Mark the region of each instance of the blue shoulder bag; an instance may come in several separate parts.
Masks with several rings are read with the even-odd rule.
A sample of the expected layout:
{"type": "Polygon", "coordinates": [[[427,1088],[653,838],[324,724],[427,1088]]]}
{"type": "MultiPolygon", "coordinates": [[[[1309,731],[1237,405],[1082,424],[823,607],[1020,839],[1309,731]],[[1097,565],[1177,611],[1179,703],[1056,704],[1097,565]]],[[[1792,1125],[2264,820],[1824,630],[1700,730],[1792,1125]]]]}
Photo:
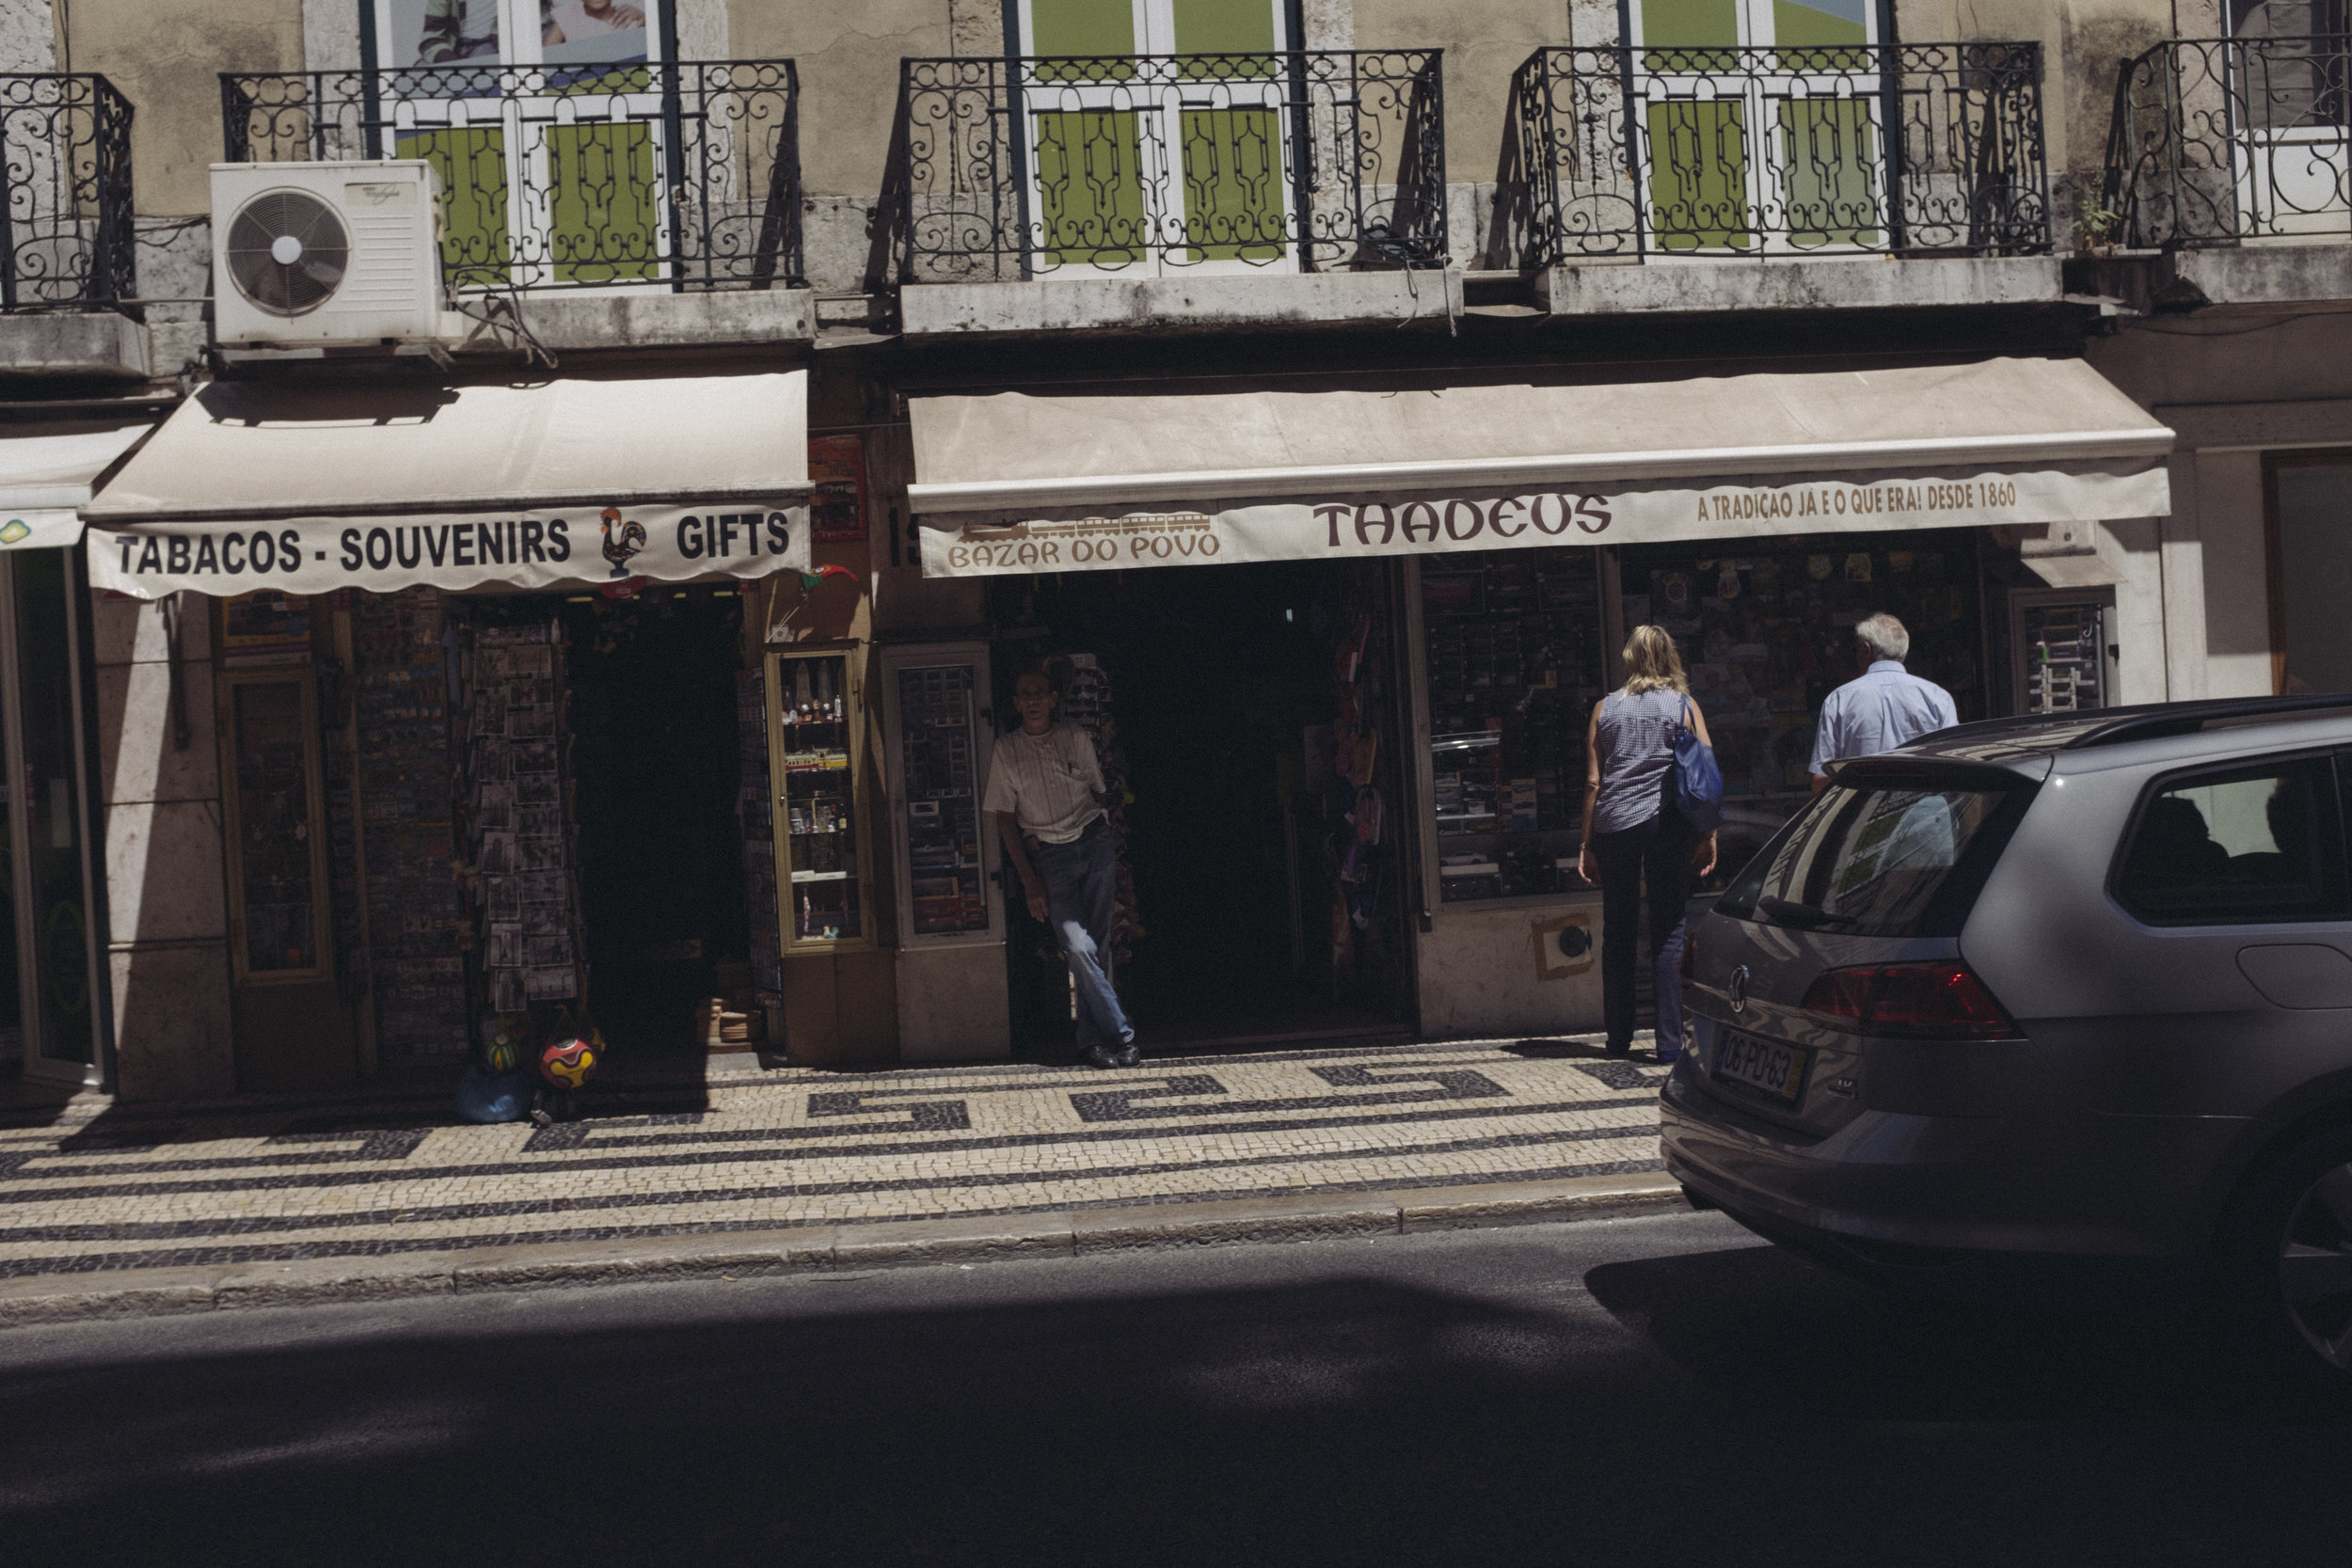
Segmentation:
{"type": "Polygon", "coordinates": [[[1691,708],[1686,697],[1680,718],[1669,726],[1675,758],[1666,784],[1673,804],[1696,832],[1702,835],[1715,831],[1722,823],[1724,788],[1719,766],[1712,747],[1701,739],[1693,727],[1687,722],[1691,708]]]}

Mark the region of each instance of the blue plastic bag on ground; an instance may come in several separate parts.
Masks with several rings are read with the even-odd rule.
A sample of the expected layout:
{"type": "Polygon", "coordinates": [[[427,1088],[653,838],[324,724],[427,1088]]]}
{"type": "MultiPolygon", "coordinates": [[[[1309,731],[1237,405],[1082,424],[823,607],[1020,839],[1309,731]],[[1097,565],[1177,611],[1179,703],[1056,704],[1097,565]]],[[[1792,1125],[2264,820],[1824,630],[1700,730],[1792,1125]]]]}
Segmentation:
{"type": "Polygon", "coordinates": [[[455,1097],[455,1111],[466,1121],[487,1124],[519,1121],[528,1116],[535,1085],[530,1076],[521,1072],[495,1074],[469,1064],[458,1085],[455,1097]]]}

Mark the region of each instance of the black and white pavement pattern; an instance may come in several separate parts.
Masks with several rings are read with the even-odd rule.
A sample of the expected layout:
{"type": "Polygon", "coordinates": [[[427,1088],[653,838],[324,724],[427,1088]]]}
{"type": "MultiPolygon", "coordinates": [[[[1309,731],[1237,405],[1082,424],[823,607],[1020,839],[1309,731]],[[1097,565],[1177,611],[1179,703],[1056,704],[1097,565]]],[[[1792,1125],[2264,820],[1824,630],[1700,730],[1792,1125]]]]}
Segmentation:
{"type": "Polygon", "coordinates": [[[457,1124],[444,1100],[250,1108],[197,1116],[88,1107],[0,1127],[0,1276],[301,1259],[1168,1202],[1616,1175],[1659,1169],[1656,1063],[1602,1060],[1591,1042],[1529,1040],[1298,1050],[1152,1061],[1121,1072],[1009,1064],[858,1074],[786,1069],[675,1087],[621,1086],[582,1095],[583,1117],[547,1128],[457,1124]]]}

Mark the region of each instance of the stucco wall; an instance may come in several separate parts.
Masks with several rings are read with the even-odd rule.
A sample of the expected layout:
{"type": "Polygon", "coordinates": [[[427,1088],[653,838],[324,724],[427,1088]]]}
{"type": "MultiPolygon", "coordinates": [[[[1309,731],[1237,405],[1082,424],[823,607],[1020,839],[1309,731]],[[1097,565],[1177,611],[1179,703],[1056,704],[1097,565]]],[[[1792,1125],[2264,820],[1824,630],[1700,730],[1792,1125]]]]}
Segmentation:
{"type": "Polygon", "coordinates": [[[57,70],[54,16],[50,0],[0,0],[0,72],[43,72],[57,70]]]}
{"type": "Polygon", "coordinates": [[[1442,47],[1449,182],[1489,184],[1495,180],[1508,119],[1510,79],[1515,70],[1537,46],[1570,42],[1569,0],[1463,0],[1438,8],[1411,0],[1355,0],[1354,47],[1361,49],[1442,47]]]}
{"type": "Polygon", "coordinates": [[[202,214],[209,207],[208,166],[221,156],[222,135],[218,72],[297,70],[302,66],[302,0],[75,0],[70,10],[69,43],[73,70],[103,72],[130,98],[135,109],[133,152],[137,208],[145,214],[202,214]]]}
{"type": "MultiPolygon", "coordinates": [[[[2046,154],[2057,180],[2061,248],[2067,247],[2081,180],[2103,164],[2120,62],[2175,34],[2176,19],[2176,0],[1899,0],[1897,28],[1904,41],[2003,40],[2038,41],[2043,46],[2046,154]]],[[[2178,10],[2189,11],[2201,3],[2208,14],[2215,0],[2179,0],[2178,10]]],[[[2216,26],[2207,16],[2198,36],[2209,36],[2216,26]]]]}

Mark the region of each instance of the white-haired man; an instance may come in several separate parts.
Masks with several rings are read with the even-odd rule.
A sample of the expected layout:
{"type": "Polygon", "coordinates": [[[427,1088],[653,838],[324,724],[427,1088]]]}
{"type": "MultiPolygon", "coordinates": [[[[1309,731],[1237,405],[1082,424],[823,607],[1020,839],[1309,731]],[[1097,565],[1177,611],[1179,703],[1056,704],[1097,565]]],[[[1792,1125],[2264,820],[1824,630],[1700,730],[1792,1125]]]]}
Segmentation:
{"type": "Polygon", "coordinates": [[[1817,727],[1809,771],[1815,795],[1829,787],[1828,766],[1837,760],[1889,752],[1929,734],[1959,723],[1955,701],[1944,688],[1909,673],[1904,664],[1910,646],[1909,633],[1895,616],[1882,612],[1862,621],[1855,627],[1858,677],[1834,689],[1824,701],[1817,727]]]}

